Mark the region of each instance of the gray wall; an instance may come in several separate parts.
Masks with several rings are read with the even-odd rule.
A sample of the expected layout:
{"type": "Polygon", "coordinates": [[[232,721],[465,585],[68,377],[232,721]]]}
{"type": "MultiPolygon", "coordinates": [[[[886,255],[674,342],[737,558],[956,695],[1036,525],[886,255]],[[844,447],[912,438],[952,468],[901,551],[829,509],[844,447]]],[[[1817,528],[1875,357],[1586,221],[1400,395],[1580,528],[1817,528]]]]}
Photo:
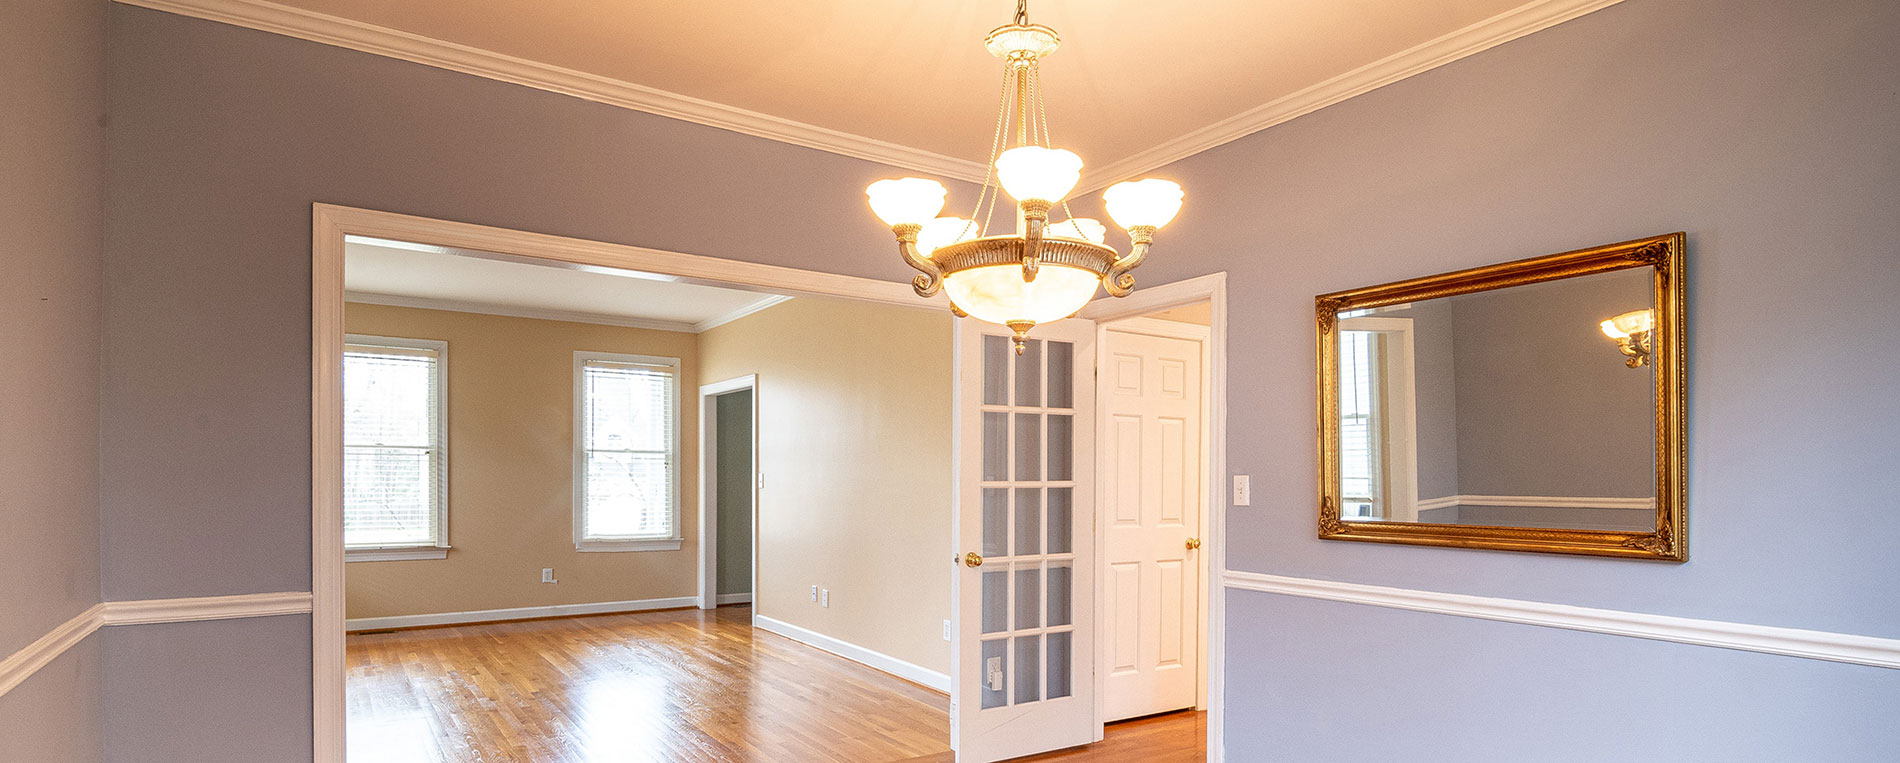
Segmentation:
{"type": "MultiPolygon", "coordinates": [[[[1225,269],[1233,287],[1231,469],[1255,476],[1254,506],[1230,511],[1229,562],[1236,569],[1900,637],[1900,589],[1874,582],[1900,578],[1900,513],[1858,513],[1851,534],[1816,513],[1890,504],[1900,493],[1900,401],[1890,376],[1900,349],[1899,288],[1900,124],[1900,5],[1879,1],[1632,0],[1169,166],[1190,200],[1142,273],[1147,285],[1225,269]],[[1676,230],[1690,231],[1691,562],[1681,565],[1315,541],[1313,536],[1312,294],[1676,230]]],[[[110,9],[112,127],[108,193],[103,507],[106,590],[116,598],[301,590],[308,585],[308,205],[322,201],[895,280],[907,275],[861,202],[861,188],[887,168],[450,73],[127,6],[110,9]]],[[[1900,730],[1868,728],[1859,712],[1900,703],[1892,672],[1449,618],[1426,627],[1399,613],[1236,592],[1231,597],[1228,739],[1236,760],[1361,759],[1402,748],[1409,759],[1513,759],[1512,747],[1468,748],[1464,740],[1492,735],[1514,744],[1533,732],[1494,723],[1526,713],[1525,692],[1575,724],[1541,732],[1571,750],[1617,738],[1625,750],[1665,750],[1684,760],[1737,749],[1722,733],[1764,736],[1758,749],[1838,752],[1833,759],[1878,759],[1900,730]],[[1396,702],[1374,702],[1382,719],[1337,734],[1340,698],[1423,697],[1432,685],[1464,687],[1424,734],[1388,722],[1396,702]],[[1753,724],[1769,701],[1738,686],[1795,687],[1783,710],[1806,723],[1753,724]]],[[[215,744],[195,760],[303,759],[309,730],[308,637],[301,618],[132,628],[108,661],[110,758],[131,759],[136,732],[165,728],[215,744]],[[236,723],[213,715],[232,686],[221,674],[155,680],[173,664],[213,664],[228,652],[254,673],[236,723]]]]}
{"type": "Polygon", "coordinates": [[[1597,328],[1600,320],[1651,304],[1651,269],[1635,269],[1452,298],[1457,407],[1458,493],[1469,495],[1625,497],[1652,497],[1654,493],[1654,365],[1628,369],[1620,352],[1597,328]]]}
{"type": "MultiPolygon", "coordinates": [[[[1188,188],[1187,204],[1142,270],[1148,284],[1225,269],[1232,289],[1230,469],[1254,475],[1253,505],[1228,512],[1229,566],[1266,573],[1900,638],[1900,553],[1900,512],[1886,510],[1900,499],[1900,402],[1894,375],[1900,360],[1900,131],[1900,4],[1879,0],[1630,0],[1187,159],[1160,171],[1188,188]],[[1314,535],[1313,294],[1680,230],[1688,235],[1689,563],[1677,564],[1320,541],[1314,535]]],[[[1892,760],[1900,726],[1866,723],[1865,708],[1900,706],[1900,673],[1485,622],[1452,620],[1234,591],[1229,612],[1229,747],[1236,760],[1520,760],[1532,735],[1554,744],[1534,759],[1617,740],[1617,753],[1666,760],[1892,760]],[[1372,717],[1346,729],[1339,707],[1365,706],[1372,717]],[[1802,688],[1783,698],[1763,692],[1777,685],[1802,688]]]]}
{"type": "Polygon", "coordinates": [[[72,647],[0,698],[0,760],[12,763],[75,763],[101,760],[101,635],[93,635],[72,647]]]}
{"type": "MultiPolygon", "coordinates": [[[[0,31],[0,183],[0,425],[0,656],[10,655],[100,601],[98,471],[101,223],[104,176],[104,5],[90,0],[34,0],[8,4],[0,31]]],[[[90,639],[0,698],[0,760],[96,761],[99,707],[96,659],[90,639]]]]}
{"type": "Polygon", "coordinates": [[[717,409],[717,534],[717,594],[752,593],[752,531],[753,498],[752,471],[753,426],[752,415],[753,393],[750,389],[715,397],[717,409]]]}

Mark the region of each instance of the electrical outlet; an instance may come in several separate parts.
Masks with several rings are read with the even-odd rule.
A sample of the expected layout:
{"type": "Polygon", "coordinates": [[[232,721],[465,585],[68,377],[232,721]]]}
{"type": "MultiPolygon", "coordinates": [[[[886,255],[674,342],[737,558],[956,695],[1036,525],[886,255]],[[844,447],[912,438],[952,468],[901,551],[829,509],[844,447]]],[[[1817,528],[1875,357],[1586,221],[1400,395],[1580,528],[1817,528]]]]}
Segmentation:
{"type": "Polygon", "coordinates": [[[1233,475],[1233,496],[1232,505],[1237,506],[1251,506],[1251,498],[1250,475],[1233,475]]]}
{"type": "Polygon", "coordinates": [[[541,582],[549,584],[558,583],[554,576],[554,568],[543,568],[541,572],[541,582]]]}
{"type": "Polygon", "coordinates": [[[820,593],[820,599],[821,607],[829,608],[829,589],[822,589],[820,593]]]}
{"type": "Polygon", "coordinates": [[[944,641],[951,641],[952,639],[951,621],[948,619],[942,620],[942,637],[944,641]]]}
{"type": "Polygon", "coordinates": [[[819,601],[819,586],[815,584],[810,587],[810,600],[815,603],[819,601]]]}

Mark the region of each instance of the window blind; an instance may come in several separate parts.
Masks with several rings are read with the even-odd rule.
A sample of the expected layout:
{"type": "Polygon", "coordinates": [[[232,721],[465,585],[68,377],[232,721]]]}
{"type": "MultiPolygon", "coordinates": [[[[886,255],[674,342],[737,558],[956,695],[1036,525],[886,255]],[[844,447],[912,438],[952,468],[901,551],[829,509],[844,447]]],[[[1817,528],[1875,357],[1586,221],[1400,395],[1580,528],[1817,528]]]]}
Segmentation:
{"type": "Polygon", "coordinates": [[[582,469],[582,538],[588,540],[623,540],[673,537],[676,511],[675,384],[673,367],[593,359],[583,362],[582,469]]]}
{"type": "Polygon", "coordinates": [[[439,393],[439,353],[430,349],[347,345],[344,360],[344,531],[346,547],[437,546],[442,496],[443,449],[439,393]]]}

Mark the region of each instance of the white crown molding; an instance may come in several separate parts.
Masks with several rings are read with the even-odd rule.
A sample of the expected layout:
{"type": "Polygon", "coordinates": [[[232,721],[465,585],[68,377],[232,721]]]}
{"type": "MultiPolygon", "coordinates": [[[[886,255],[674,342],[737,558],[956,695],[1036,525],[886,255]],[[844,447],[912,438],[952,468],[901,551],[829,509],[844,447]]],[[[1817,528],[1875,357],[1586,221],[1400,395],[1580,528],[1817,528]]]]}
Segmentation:
{"type": "Polygon", "coordinates": [[[4,695],[102,627],[111,626],[217,620],[307,613],[311,611],[311,595],[308,591],[185,598],[104,602],[94,605],[61,624],[27,646],[0,661],[0,696],[4,695]]]}
{"type": "Polygon", "coordinates": [[[351,632],[368,630],[479,623],[584,615],[609,614],[695,607],[698,601],[694,596],[665,598],[468,611],[350,619],[346,621],[346,630],[351,632]]]}
{"type": "Polygon", "coordinates": [[[772,295],[745,306],[721,315],[706,319],[694,324],[693,331],[697,333],[706,331],[712,328],[730,323],[791,299],[790,296],[772,295]]]}
{"type": "Polygon", "coordinates": [[[950,680],[948,675],[811,630],[755,613],[752,619],[753,626],[914,683],[947,694],[950,689],[950,680]]]}
{"type": "Polygon", "coordinates": [[[1654,510],[1656,499],[1647,497],[1531,496],[1469,495],[1453,495],[1438,498],[1419,500],[1415,507],[1421,511],[1460,506],[1504,507],[1516,508],[1565,508],[1654,510]]]}
{"type": "Polygon", "coordinates": [[[97,630],[100,626],[105,608],[105,604],[95,604],[54,628],[43,636],[0,661],[0,697],[4,695],[97,630]]]}
{"type": "Polygon", "coordinates": [[[696,323],[659,320],[542,308],[500,305],[451,299],[406,296],[354,291],[346,291],[345,302],[412,308],[591,324],[685,333],[697,333],[696,323]]]}
{"type": "Polygon", "coordinates": [[[618,80],[380,26],[258,0],[116,0],[124,4],[234,25],[516,84],[892,166],[978,183],[985,176],[985,165],[974,162],[618,80]]]}
{"type": "Polygon", "coordinates": [[[1228,588],[1590,632],[1894,669],[1900,667],[1900,639],[1670,616],[1540,602],[1427,591],[1228,570],[1222,584],[1228,588]]]}
{"type": "Polygon", "coordinates": [[[1119,160],[1103,164],[1084,174],[1075,195],[1080,195],[1141,174],[1351,98],[1615,4],[1623,0],[1535,0],[1524,5],[1392,55],[1119,160]]]}

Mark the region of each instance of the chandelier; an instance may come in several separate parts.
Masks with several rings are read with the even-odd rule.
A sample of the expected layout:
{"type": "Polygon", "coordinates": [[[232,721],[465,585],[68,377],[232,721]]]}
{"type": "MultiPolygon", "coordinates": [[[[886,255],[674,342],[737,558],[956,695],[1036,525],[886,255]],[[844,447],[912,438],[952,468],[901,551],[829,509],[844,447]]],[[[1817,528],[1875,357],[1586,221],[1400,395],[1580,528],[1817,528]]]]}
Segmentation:
{"type": "Polygon", "coordinates": [[[922,274],[912,279],[915,292],[924,298],[946,291],[954,314],[1010,327],[1018,355],[1022,353],[1027,332],[1036,325],[1073,316],[1093,298],[1098,284],[1113,297],[1127,296],[1135,287],[1131,271],[1143,262],[1156,231],[1176,217],[1184,195],[1178,184],[1159,178],[1117,183],[1102,194],[1109,216],[1130,236],[1131,248],[1125,256],[1105,244],[1106,228],[1098,220],[1070,215],[1066,200],[1078,182],[1083,162],[1075,153],[1051,146],[1038,72],[1040,60],[1054,52],[1061,43],[1053,28],[1028,22],[1027,0],[1019,0],[1013,23],[992,30],[984,41],[989,52],[1006,62],[988,171],[970,218],[940,216],[948,190],[936,180],[912,177],[881,180],[866,188],[871,209],[895,234],[903,260],[922,274]],[[1009,234],[989,235],[989,222],[1002,191],[1016,200],[1015,231],[1009,234]],[[1064,219],[1051,223],[1048,216],[1059,205],[1064,219]],[[1003,150],[1013,128],[1014,147],[1003,150]]]}

